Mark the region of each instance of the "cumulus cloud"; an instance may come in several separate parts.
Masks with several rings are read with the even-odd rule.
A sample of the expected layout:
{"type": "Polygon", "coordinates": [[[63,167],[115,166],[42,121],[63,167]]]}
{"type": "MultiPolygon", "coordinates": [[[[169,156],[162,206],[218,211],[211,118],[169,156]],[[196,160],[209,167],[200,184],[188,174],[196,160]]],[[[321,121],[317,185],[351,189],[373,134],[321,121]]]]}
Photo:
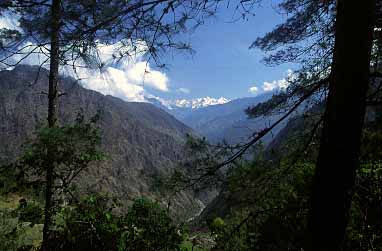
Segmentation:
{"type": "Polygon", "coordinates": [[[291,69],[288,69],[286,73],[286,77],[284,78],[279,80],[275,80],[271,82],[264,82],[262,86],[263,91],[266,92],[276,90],[284,90],[289,86],[290,82],[294,80],[295,78],[296,77],[291,69]]]}
{"type": "Polygon", "coordinates": [[[86,69],[81,69],[78,73],[79,76],[84,76],[88,78],[81,83],[85,88],[94,90],[99,92],[105,95],[111,95],[123,99],[127,101],[136,101],[140,102],[145,101],[145,91],[143,86],[134,84],[129,81],[124,71],[116,68],[108,67],[100,71],[94,70],[93,71],[86,69]]]}
{"type": "Polygon", "coordinates": [[[259,90],[258,87],[254,86],[249,88],[249,92],[251,92],[253,94],[257,94],[258,90],[259,90]]]}
{"type": "Polygon", "coordinates": [[[19,23],[18,18],[15,14],[4,11],[4,12],[1,13],[0,18],[0,28],[12,29],[13,30],[18,30],[19,23]]]}
{"type": "Polygon", "coordinates": [[[263,91],[267,92],[270,91],[271,91],[277,88],[278,86],[278,85],[277,81],[272,81],[274,82],[264,82],[262,86],[263,91]]]}
{"type": "Polygon", "coordinates": [[[267,92],[275,91],[284,90],[289,86],[290,82],[295,80],[296,76],[291,69],[288,69],[286,73],[286,74],[285,78],[277,80],[271,81],[272,82],[265,81],[262,85],[261,87],[253,86],[249,88],[249,92],[256,94],[260,93],[267,92]]]}
{"type": "Polygon", "coordinates": [[[266,92],[272,91],[275,90],[284,90],[288,87],[289,83],[286,79],[281,79],[279,80],[275,80],[271,82],[264,82],[262,86],[263,91],[266,92]]]}
{"type": "MultiPolygon", "coordinates": [[[[166,92],[170,91],[168,85],[169,80],[166,74],[156,70],[152,69],[149,63],[143,59],[143,53],[138,53],[131,57],[127,57],[117,62],[114,58],[122,44],[117,43],[112,45],[99,45],[99,56],[100,60],[104,66],[100,69],[84,68],[76,69],[75,73],[71,67],[64,68],[64,73],[71,76],[75,76],[81,79],[84,87],[100,92],[106,95],[110,95],[118,97],[127,101],[145,101],[145,97],[149,95],[148,90],[144,87],[149,87],[161,91],[166,92]]],[[[145,44],[142,42],[142,48],[137,51],[145,51],[145,44]]]]}
{"type": "MultiPolygon", "coordinates": [[[[143,42],[135,41],[134,46],[138,46],[134,55],[117,61],[116,59],[119,54],[120,50],[123,46],[120,42],[109,45],[99,44],[97,49],[98,51],[98,64],[103,66],[102,68],[90,67],[78,67],[74,70],[71,66],[61,67],[61,74],[80,79],[80,83],[85,87],[102,93],[106,95],[112,95],[128,101],[145,101],[145,96],[147,96],[150,88],[164,92],[169,92],[169,80],[166,74],[152,68],[149,62],[144,59],[144,54],[147,50],[147,45],[143,42]]],[[[48,51],[42,51],[50,48],[39,48],[33,42],[29,41],[19,47],[24,48],[22,52],[27,53],[32,52],[26,59],[23,54],[16,55],[9,59],[9,63],[15,63],[22,59],[22,64],[39,65],[45,62],[44,67],[49,68],[49,61],[45,55],[48,51]]],[[[0,28],[17,29],[18,23],[18,19],[5,13],[0,18],[0,28]]],[[[76,64],[85,65],[84,61],[79,60],[76,64]]],[[[125,51],[131,49],[125,47],[125,51]]]]}
{"type": "Polygon", "coordinates": [[[162,73],[162,72],[151,69],[149,63],[145,61],[138,61],[128,68],[126,73],[128,78],[133,82],[138,83],[142,83],[155,89],[166,92],[169,91],[168,86],[168,79],[166,75],[167,74],[162,73]]]}
{"type": "MultiPolygon", "coordinates": [[[[6,58],[4,64],[0,64],[0,66],[3,70],[5,68],[10,69],[7,64],[11,65],[19,62],[23,64],[40,65],[48,60],[46,56],[45,56],[48,52],[49,48],[38,48],[36,44],[30,41],[26,41],[26,42],[22,44],[17,48],[19,49],[18,53],[8,58],[6,57],[11,54],[2,50],[1,58],[6,58]],[[28,53],[29,55],[25,57],[28,53]]],[[[13,13],[7,11],[3,11],[0,16],[0,29],[17,30],[21,32],[19,25],[19,17],[13,13]]],[[[5,45],[7,42],[5,40],[5,45]]]]}

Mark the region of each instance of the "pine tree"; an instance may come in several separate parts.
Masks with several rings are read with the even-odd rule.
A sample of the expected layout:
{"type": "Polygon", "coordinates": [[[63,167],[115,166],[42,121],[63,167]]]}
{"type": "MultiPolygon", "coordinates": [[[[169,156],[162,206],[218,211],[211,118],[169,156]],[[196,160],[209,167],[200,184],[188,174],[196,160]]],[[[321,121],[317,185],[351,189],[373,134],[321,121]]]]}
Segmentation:
{"type": "MultiPolygon", "coordinates": [[[[281,8],[292,15],[287,21],[254,42],[253,46],[273,53],[264,60],[269,64],[278,64],[286,62],[298,62],[303,65],[297,77],[286,91],[274,96],[270,101],[247,109],[248,114],[255,117],[283,106],[289,102],[293,104],[291,109],[296,109],[295,104],[300,105],[302,100],[314,99],[314,94],[328,94],[317,101],[326,104],[324,113],[322,118],[323,124],[320,147],[312,189],[311,206],[306,250],[340,250],[345,235],[355,176],[355,172],[358,167],[362,127],[368,98],[367,91],[371,84],[370,67],[372,63],[371,53],[377,8],[376,2],[372,0],[362,2],[346,1],[286,0],[281,3],[281,8]]],[[[376,65],[380,59],[380,55],[376,54],[376,65]]]]}
{"type": "Polygon", "coordinates": [[[323,123],[323,127],[313,186],[310,224],[311,244],[308,250],[341,250],[347,224],[356,172],[359,166],[359,159],[361,140],[361,135],[366,107],[367,90],[369,86],[369,77],[375,13],[376,7],[376,2],[372,0],[360,2],[339,0],[337,4],[335,34],[335,41],[329,85],[329,89],[323,123]]]}
{"type": "MultiPolygon", "coordinates": [[[[57,109],[57,101],[60,95],[59,90],[59,68],[65,66],[72,66],[75,72],[77,67],[102,67],[103,63],[98,56],[98,45],[103,44],[109,45],[118,44],[118,51],[113,55],[116,60],[130,56],[142,49],[142,43],[145,51],[158,63],[161,52],[168,48],[189,49],[189,45],[176,39],[176,35],[186,30],[188,22],[198,25],[214,11],[219,1],[215,0],[195,0],[191,1],[179,0],[161,0],[145,1],[137,0],[133,1],[115,0],[78,1],[70,0],[64,1],[58,0],[0,0],[0,14],[8,13],[18,18],[19,26],[12,29],[0,29],[0,43],[1,55],[0,64],[4,67],[14,67],[30,56],[36,54],[46,56],[40,66],[49,67],[48,112],[48,125],[50,129],[58,126],[57,109]]],[[[53,146],[48,149],[48,157],[51,161],[46,161],[45,217],[44,224],[42,250],[48,250],[49,229],[52,221],[53,207],[53,188],[54,180],[53,173],[58,164],[54,162],[56,150],[53,146]]]]}

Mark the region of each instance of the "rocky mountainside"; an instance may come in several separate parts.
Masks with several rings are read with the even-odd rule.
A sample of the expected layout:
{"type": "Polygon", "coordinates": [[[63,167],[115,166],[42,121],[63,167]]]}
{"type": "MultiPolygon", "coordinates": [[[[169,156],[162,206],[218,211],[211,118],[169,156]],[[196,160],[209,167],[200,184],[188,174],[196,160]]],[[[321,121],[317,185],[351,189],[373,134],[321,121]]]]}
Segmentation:
{"type": "MultiPolygon", "coordinates": [[[[184,145],[186,134],[193,131],[164,111],[148,103],[135,103],[127,102],[89,90],[83,88],[70,78],[62,78],[60,82],[60,90],[66,94],[59,98],[59,120],[60,124],[73,122],[77,114],[81,112],[87,117],[91,117],[99,111],[101,115],[99,123],[102,133],[102,147],[108,156],[107,160],[90,168],[79,180],[80,187],[87,191],[106,192],[117,196],[127,201],[137,196],[143,195],[156,196],[152,191],[153,177],[170,172],[174,168],[181,168],[177,165],[184,157],[184,145]]],[[[47,71],[42,69],[36,82],[38,68],[29,66],[18,66],[13,71],[0,71],[0,165],[12,161],[20,154],[23,143],[31,136],[35,129],[46,122],[47,110],[47,97],[44,93],[47,89],[47,71]]],[[[190,192],[183,192],[171,203],[178,209],[187,208],[188,213],[196,212],[203,204],[190,192]]]]}

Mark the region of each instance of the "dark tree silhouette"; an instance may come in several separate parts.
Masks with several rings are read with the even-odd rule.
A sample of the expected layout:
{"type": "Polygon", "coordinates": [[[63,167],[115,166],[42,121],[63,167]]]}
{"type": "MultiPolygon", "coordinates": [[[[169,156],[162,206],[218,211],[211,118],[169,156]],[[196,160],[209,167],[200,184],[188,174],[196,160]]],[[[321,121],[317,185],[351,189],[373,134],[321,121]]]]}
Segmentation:
{"type": "Polygon", "coordinates": [[[311,242],[308,250],[340,250],[344,240],[356,171],[359,165],[359,158],[361,139],[361,135],[365,114],[367,91],[369,84],[369,74],[376,2],[372,0],[360,2],[341,0],[337,1],[334,51],[329,84],[329,90],[324,117],[322,133],[313,186],[311,216],[309,224],[311,242]]]}
{"type": "MultiPolygon", "coordinates": [[[[49,83],[48,98],[48,127],[52,128],[56,126],[57,116],[57,107],[59,67],[60,40],[59,35],[61,11],[60,0],[53,0],[51,8],[51,15],[50,59],[49,83]]],[[[53,199],[53,187],[54,179],[53,174],[55,166],[54,157],[56,150],[53,146],[46,150],[48,151],[48,157],[46,165],[46,178],[45,199],[43,236],[42,249],[43,251],[48,250],[47,243],[52,217],[53,199]]]]}

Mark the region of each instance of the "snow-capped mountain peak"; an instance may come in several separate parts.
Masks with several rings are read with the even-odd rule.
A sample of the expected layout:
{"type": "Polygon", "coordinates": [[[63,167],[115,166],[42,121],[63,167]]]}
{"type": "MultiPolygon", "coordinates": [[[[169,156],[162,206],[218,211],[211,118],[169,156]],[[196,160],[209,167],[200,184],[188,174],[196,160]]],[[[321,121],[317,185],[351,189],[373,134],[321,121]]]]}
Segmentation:
{"type": "Polygon", "coordinates": [[[229,102],[230,100],[226,98],[222,97],[218,98],[214,98],[207,96],[207,97],[191,99],[179,99],[174,101],[173,105],[177,107],[181,107],[188,108],[196,109],[213,105],[223,104],[229,102]]]}
{"type": "Polygon", "coordinates": [[[217,105],[226,103],[232,100],[223,97],[217,98],[213,98],[208,96],[206,97],[191,99],[183,99],[169,100],[161,98],[159,97],[151,96],[146,98],[149,102],[154,104],[158,106],[162,106],[169,110],[173,110],[179,108],[184,108],[192,110],[201,108],[213,105],[217,105]]]}

